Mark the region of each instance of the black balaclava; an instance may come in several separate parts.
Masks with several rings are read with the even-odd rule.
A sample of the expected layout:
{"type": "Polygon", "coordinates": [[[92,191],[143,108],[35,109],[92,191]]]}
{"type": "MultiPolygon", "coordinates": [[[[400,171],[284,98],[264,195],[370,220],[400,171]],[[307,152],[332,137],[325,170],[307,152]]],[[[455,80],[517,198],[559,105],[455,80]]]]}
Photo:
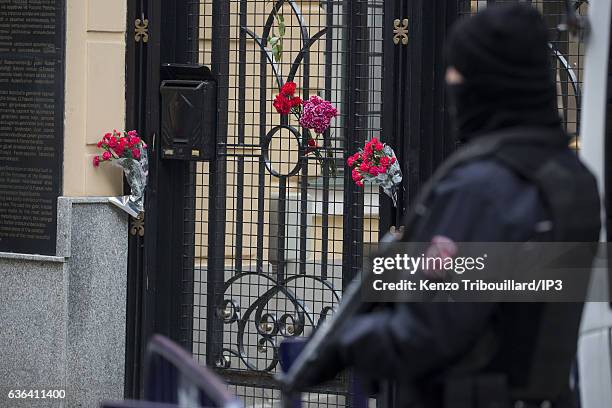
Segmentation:
{"type": "Polygon", "coordinates": [[[448,85],[452,115],[455,119],[459,141],[463,142],[495,130],[519,126],[560,126],[560,119],[556,104],[556,91],[548,42],[547,28],[539,12],[530,6],[516,4],[491,6],[472,17],[459,21],[452,30],[446,45],[447,65],[454,67],[465,77],[462,84],[448,85]]]}

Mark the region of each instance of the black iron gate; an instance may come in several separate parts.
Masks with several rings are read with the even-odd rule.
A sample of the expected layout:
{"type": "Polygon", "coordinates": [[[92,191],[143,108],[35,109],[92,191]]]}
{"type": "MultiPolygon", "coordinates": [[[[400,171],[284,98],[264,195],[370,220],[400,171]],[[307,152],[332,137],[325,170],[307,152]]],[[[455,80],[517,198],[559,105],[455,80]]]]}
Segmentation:
{"type": "MultiPolygon", "coordinates": [[[[404,208],[394,209],[390,201],[370,186],[359,188],[346,170],[345,160],[369,139],[377,136],[395,148],[400,157],[414,157],[414,167],[403,164],[406,181],[402,196],[404,204],[452,147],[446,128],[442,86],[427,94],[422,90],[440,82],[443,70],[440,45],[446,27],[457,14],[452,5],[425,1],[337,0],[310,2],[255,0],[193,0],[189,1],[189,62],[210,65],[219,82],[217,160],[192,166],[186,179],[183,222],[196,228],[184,228],[180,341],[205,363],[216,368],[248,405],[268,405],[279,398],[272,375],[278,368],[277,346],[284,338],[308,335],[329,315],[340,298],[342,289],[358,272],[369,247],[398,220],[404,208]],[[294,118],[281,116],[273,109],[273,100],[284,82],[294,81],[303,100],[315,94],[333,103],[340,113],[319,141],[323,159],[310,152],[307,133],[294,118]],[[428,118],[437,119],[438,128],[425,135],[422,124],[428,118]],[[417,74],[433,69],[435,73],[424,80],[417,74]],[[402,62],[389,70],[385,65],[402,62]]],[[[304,397],[314,406],[345,405],[348,397],[342,379],[304,397]]]]}
{"type": "MultiPolygon", "coordinates": [[[[141,37],[128,47],[128,127],[140,129],[150,146],[151,158],[146,220],[133,223],[130,257],[128,344],[126,394],[133,397],[140,392],[143,346],[152,333],[163,333],[177,340],[204,363],[216,368],[248,406],[267,406],[279,397],[272,377],[278,367],[277,346],[284,338],[307,335],[332,312],[344,287],[359,270],[365,253],[392,226],[397,224],[416,191],[454,147],[445,107],[443,45],[447,29],[460,14],[476,10],[484,1],[380,0],[132,0],[128,17],[141,37]],[[218,80],[216,158],[210,162],[193,163],[161,159],[159,143],[161,107],[159,93],[162,63],[207,64],[218,80]],[[396,149],[404,175],[399,208],[393,208],[391,201],[372,187],[357,188],[344,161],[370,137],[379,137],[396,149]],[[282,118],[271,105],[282,84],[294,80],[303,99],[315,94],[333,103],[340,113],[319,141],[324,149],[324,166],[308,149],[308,136],[294,118],[282,118]]],[[[573,76],[580,76],[580,50],[565,37],[561,37],[559,67],[560,104],[571,132],[578,127],[570,122],[577,116],[573,76]]],[[[348,399],[342,379],[304,396],[312,406],[345,405],[348,399]]],[[[551,1],[542,2],[553,25],[551,1]]]]}
{"type": "MultiPolygon", "coordinates": [[[[307,335],[332,313],[344,286],[359,272],[365,254],[391,226],[396,225],[410,197],[452,148],[445,115],[441,45],[447,27],[457,15],[453,2],[371,0],[281,1],[255,0],[135,0],[130,3],[130,16],[142,40],[128,47],[129,69],[128,127],[139,127],[150,146],[150,176],[145,223],[138,222],[132,239],[126,394],[134,397],[140,392],[143,346],[153,333],[163,333],[178,341],[206,364],[217,369],[249,406],[265,406],[279,397],[272,377],[278,367],[277,346],[284,338],[307,335]],[[194,163],[161,159],[159,142],[161,107],[159,93],[162,65],[166,63],[197,63],[209,66],[218,80],[216,158],[210,162],[194,163]],[[405,178],[399,209],[375,188],[357,188],[345,166],[346,158],[374,136],[394,146],[402,165],[405,178]],[[340,113],[319,141],[325,156],[322,161],[308,150],[308,136],[294,118],[282,118],[271,105],[282,84],[294,80],[303,100],[314,94],[332,102],[340,113]]],[[[314,406],[345,405],[348,400],[342,378],[304,397],[314,406]]]]}
{"type": "MultiPolygon", "coordinates": [[[[135,396],[140,392],[143,348],[152,333],[164,333],[184,345],[209,366],[215,367],[250,405],[264,404],[278,398],[272,377],[278,365],[277,347],[282,338],[307,335],[332,312],[344,287],[359,270],[365,252],[400,218],[404,204],[397,209],[377,189],[357,187],[345,169],[345,160],[369,138],[378,137],[395,147],[398,157],[416,157],[413,167],[402,166],[406,177],[401,200],[405,201],[451,148],[444,123],[443,88],[437,85],[443,73],[438,45],[456,13],[454,5],[428,1],[336,0],[323,1],[209,0],[133,0],[128,13],[140,40],[128,46],[129,70],[128,127],[139,127],[150,146],[151,157],[146,220],[134,223],[131,254],[126,395],[135,396]],[[161,159],[159,142],[161,107],[159,92],[162,65],[166,63],[198,63],[210,66],[218,82],[217,155],[211,162],[194,163],[161,159]],[[320,140],[324,154],[323,162],[308,150],[308,137],[296,120],[280,117],[271,104],[282,83],[296,81],[301,98],[317,95],[332,102],[340,113],[320,140]],[[422,123],[430,117],[438,121],[433,133],[424,134],[422,123]],[[430,71],[435,74],[422,79],[420,73],[430,71]]],[[[346,404],[347,399],[342,379],[305,397],[314,405],[346,404]]]]}
{"type": "MultiPolygon", "coordinates": [[[[377,241],[378,191],[360,191],[344,170],[344,159],[368,138],[381,134],[382,88],[383,1],[344,1],[306,2],[254,0],[218,1],[191,1],[191,21],[197,22],[198,36],[192,38],[192,61],[212,66],[219,81],[219,117],[217,161],[198,164],[193,178],[195,197],[195,239],[184,247],[186,257],[195,257],[194,285],[186,281],[185,292],[194,298],[183,306],[196,311],[193,320],[185,321],[185,340],[207,365],[216,367],[248,405],[263,405],[279,398],[271,377],[278,367],[277,347],[283,338],[307,335],[331,313],[341,294],[342,286],[356,274],[360,266],[364,244],[377,241]],[[323,164],[308,152],[308,136],[293,117],[281,117],[272,106],[282,84],[294,81],[303,100],[314,94],[332,102],[340,113],[319,142],[324,149],[323,164]]],[[[343,387],[340,382],[306,398],[315,405],[344,404],[343,387]]]]}

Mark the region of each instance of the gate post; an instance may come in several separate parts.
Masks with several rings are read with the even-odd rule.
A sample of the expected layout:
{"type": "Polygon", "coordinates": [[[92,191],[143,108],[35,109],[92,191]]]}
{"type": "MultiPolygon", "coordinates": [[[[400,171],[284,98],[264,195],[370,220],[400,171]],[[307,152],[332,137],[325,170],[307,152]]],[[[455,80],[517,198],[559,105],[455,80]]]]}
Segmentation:
{"type": "Polygon", "coordinates": [[[466,2],[462,0],[415,0],[410,2],[403,0],[385,0],[384,74],[383,95],[383,141],[394,147],[402,168],[403,176],[402,187],[398,193],[398,208],[394,208],[390,199],[383,195],[381,202],[380,237],[388,232],[391,226],[400,225],[403,217],[420,188],[438,166],[455,148],[453,132],[446,108],[444,47],[447,32],[466,2]],[[407,21],[407,44],[396,37],[401,34],[396,25],[403,29],[407,21]]]}
{"type": "MultiPolygon", "coordinates": [[[[391,226],[401,225],[403,217],[421,187],[430,177],[437,167],[454,149],[455,145],[453,132],[446,108],[444,45],[448,30],[458,17],[461,10],[470,4],[464,0],[385,0],[384,74],[383,95],[383,141],[394,147],[402,168],[403,176],[402,187],[398,194],[398,207],[394,208],[390,199],[382,196],[380,210],[380,237],[387,233],[391,226]],[[396,19],[402,26],[404,19],[408,20],[408,44],[393,41],[396,34],[396,19]]],[[[398,407],[395,383],[385,383],[378,399],[379,406],[386,408],[398,407]]]]}
{"type": "MultiPolygon", "coordinates": [[[[349,110],[346,116],[346,158],[363,145],[367,132],[366,113],[368,97],[368,24],[367,0],[348,0],[349,8],[347,19],[348,51],[347,60],[347,85],[345,89],[345,103],[349,110]]],[[[342,283],[343,289],[349,284],[362,266],[363,248],[363,227],[364,199],[358,188],[351,178],[351,172],[347,171],[344,175],[344,195],[343,202],[345,215],[343,223],[342,283]]]]}
{"type": "MultiPolygon", "coordinates": [[[[130,220],[130,231],[128,237],[127,294],[126,317],[125,387],[123,395],[127,398],[138,398],[140,388],[140,374],[142,367],[142,347],[143,343],[142,332],[143,327],[142,320],[144,281],[144,254],[145,228],[144,219],[130,220]]],[[[146,99],[146,72],[147,62],[144,51],[146,44],[141,41],[133,41],[128,38],[126,42],[126,129],[137,129],[149,145],[150,141],[145,129],[146,117],[145,109],[146,99]]],[[[146,6],[139,1],[131,0],[127,2],[127,18],[126,27],[130,27],[146,13],[146,6]]],[[[123,188],[129,188],[126,182],[123,188]]]]}
{"type": "Polygon", "coordinates": [[[227,178],[227,160],[224,154],[227,137],[228,109],[229,74],[229,49],[230,5],[229,0],[213,0],[212,5],[212,38],[214,42],[211,54],[211,70],[218,80],[217,111],[217,157],[210,165],[209,233],[208,261],[206,270],[207,278],[207,287],[206,352],[206,364],[211,367],[216,367],[218,357],[222,358],[221,354],[223,345],[223,323],[217,310],[222,301],[224,278],[227,178]]]}
{"type": "MultiPolygon", "coordinates": [[[[129,64],[128,69],[128,81],[137,92],[128,98],[128,124],[138,128],[149,147],[149,180],[146,192],[146,216],[143,227],[146,234],[142,259],[138,250],[133,251],[134,247],[143,243],[135,242],[131,244],[128,311],[130,326],[128,330],[126,372],[126,395],[136,397],[142,393],[142,361],[146,345],[154,333],[163,334],[178,342],[191,352],[192,314],[193,290],[183,286],[183,281],[189,282],[193,280],[193,255],[185,254],[184,247],[193,247],[193,226],[186,221],[195,219],[193,164],[180,161],[162,160],[160,148],[160,98],[161,68],[163,63],[190,62],[194,55],[189,30],[197,30],[197,25],[189,24],[190,16],[189,12],[190,0],[146,0],[130,3],[128,18],[148,19],[148,41],[140,45],[138,50],[128,47],[129,64]]],[[[130,27],[135,21],[128,21],[130,27]]]]}

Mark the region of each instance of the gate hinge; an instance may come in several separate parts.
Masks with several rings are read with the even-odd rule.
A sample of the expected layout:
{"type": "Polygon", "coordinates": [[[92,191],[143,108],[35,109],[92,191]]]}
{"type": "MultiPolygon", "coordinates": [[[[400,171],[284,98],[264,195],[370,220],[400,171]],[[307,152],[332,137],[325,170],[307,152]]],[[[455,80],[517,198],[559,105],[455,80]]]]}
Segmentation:
{"type": "Polygon", "coordinates": [[[140,42],[142,40],[143,43],[147,43],[149,39],[149,20],[145,18],[141,19],[140,18],[135,20],[135,37],[134,37],[136,42],[140,42]]]}

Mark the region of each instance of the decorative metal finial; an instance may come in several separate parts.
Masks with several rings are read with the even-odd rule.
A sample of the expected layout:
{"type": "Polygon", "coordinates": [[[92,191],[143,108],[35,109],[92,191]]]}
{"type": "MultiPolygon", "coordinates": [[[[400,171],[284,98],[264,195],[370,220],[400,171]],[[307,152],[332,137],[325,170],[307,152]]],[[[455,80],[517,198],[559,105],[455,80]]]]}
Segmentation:
{"type": "Polygon", "coordinates": [[[145,235],[144,218],[144,214],[141,214],[136,218],[131,217],[131,221],[130,234],[133,236],[139,235],[138,236],[142,237],[145,235]]]}
{"type": "Polygon", "coordinates": [[[408,29],[409,19],[405,18],[400,21],[400,19],[395,19],[393,23],[393,35],[394,33],[393,40],[394,44],[398,45],[400,42],[404,45],[408,45],[408,29]]]}
{"type": "Polygon", "coordinates": [[[135,41],[140,43],[141,39],[143,43],[147,43],[149,39],[149,31],[148,33],[149,20],[147,19],[136,19],[135,22],[135,41]]]}

